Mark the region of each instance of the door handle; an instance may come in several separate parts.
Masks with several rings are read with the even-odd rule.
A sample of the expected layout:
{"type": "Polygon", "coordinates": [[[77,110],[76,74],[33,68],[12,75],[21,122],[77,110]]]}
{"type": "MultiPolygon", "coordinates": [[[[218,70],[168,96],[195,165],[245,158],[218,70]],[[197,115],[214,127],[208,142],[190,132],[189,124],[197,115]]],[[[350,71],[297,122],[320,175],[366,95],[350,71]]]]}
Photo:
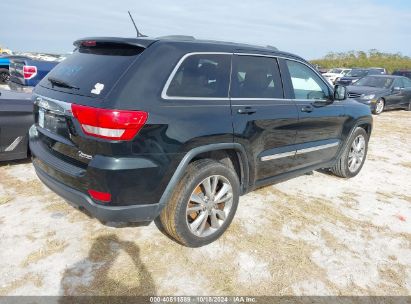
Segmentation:
{"type": "Polygon", "coordinates": [[[242,109],[238,109],[238,114],[245,114],[250,115],[256,113],[256,110],[250,107],[246,107],[242,109]]]}
{"type": "Polygon", "coordinates": [[[308,106],[304,106],[301,108],[301,112],[311,113],[312,112],[314,108],[310,105],[306,105],[308,106]]]}

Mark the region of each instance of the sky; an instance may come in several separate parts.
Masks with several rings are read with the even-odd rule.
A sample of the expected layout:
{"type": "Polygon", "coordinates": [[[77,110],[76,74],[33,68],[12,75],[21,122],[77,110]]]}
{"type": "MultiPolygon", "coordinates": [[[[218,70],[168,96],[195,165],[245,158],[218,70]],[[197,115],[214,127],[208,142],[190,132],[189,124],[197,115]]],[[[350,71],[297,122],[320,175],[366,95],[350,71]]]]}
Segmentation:
{"type": "Polygon", "coordinates": [[[68,0],[0,0],[1,23],[0,32],[0,46],[7,47],[15,51],[29,51],[59,53],[65,53],[73,50],[72,42],[78,38],[94,36],[110,36],[135,37],[135,31],[126,11],[130,10],[141,32],[151,37],[177,34],[194,36],[200,39],[209,39],[275,46],[281,50],[297,54],[308,59],[314,59],[322,57],[329,52],[377,49],[384,52],[396,53],[411,56],[411,0],[252,0],[208,0],[204,1],[188,0],[68,0]]]}

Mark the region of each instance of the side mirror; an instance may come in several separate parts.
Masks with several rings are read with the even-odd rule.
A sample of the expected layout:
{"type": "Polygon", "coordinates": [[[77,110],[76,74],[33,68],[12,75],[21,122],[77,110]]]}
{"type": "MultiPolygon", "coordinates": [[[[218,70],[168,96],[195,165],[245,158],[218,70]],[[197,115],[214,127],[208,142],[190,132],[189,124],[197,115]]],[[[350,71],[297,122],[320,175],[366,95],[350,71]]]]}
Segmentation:
{"type": "Polygon", "coordinates": [[[401,88],[399,87],[395,87],[391,90],[394,92],[400,92],[401,90],[401,88]]]}
{"type": "Polygon", "coordinates": [[[334,89],[334,100],[340,101],[343,100],[347,99],[347,88],[345,86],[337,85],[336,85],[334,89]]]}

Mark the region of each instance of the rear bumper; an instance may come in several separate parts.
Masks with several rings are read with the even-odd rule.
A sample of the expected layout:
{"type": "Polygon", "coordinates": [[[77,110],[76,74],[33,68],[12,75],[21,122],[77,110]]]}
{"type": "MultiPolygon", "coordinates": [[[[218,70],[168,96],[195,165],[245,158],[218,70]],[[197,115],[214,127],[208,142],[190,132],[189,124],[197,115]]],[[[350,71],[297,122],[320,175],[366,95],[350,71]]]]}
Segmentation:
{"type": "Polygon", "coordinates": [[[107,206],[99,205],[93,202],[90,197],[81,192],[67,186],[53,178],[35,165],[34,165],[37,175],[42,182],[49,188],[60,196],[67,200],[70,204],[78,208],[84,208],[94,217],[104,222],[151,222],[158,214],[159,204],[125,206],[107,206]]]}

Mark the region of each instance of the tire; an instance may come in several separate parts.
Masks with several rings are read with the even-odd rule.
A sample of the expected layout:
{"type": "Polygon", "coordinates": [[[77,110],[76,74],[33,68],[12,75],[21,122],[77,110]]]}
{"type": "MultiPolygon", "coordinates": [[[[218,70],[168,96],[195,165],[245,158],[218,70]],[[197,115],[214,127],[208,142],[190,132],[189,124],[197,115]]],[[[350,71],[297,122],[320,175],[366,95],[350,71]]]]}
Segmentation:
{"type": "Polygon", "coordinates": [[[385,100],[381,98],[379,99],[378,99],[376,103],[375,108],[373,111],[373,114],[378,115],[379,115],[384,111],[385,105],[385,100]]]}
{"type": "Polygon", "coordinates": [[[7,83],[9,81],[10,77],[9,70],[7,69],[1,68],[0,71],[0,83],[3,84],[7,83]]]}
{"type": "Polygon", "coordinates": [[[368,135],[363,128],[357,127],[349,139],[347,144],[343,152],[334,167],[331,168],[331,171],[334,175],[345,178],[351,178],[357,175],[361,170],[365,161],[368,149],[368,135]],[[362,138],[364,140],[363,145],[364,143],[363,149],[360,151],[354,150],[354,143],[358,138],[362,138]],[[351,161],[355,161],[355,167],[353,162],[351,161]],[[362,156],[361,161],[360,158],[361,154],[362,156]]]}
{"type": "Polygon", "coordinates": [[[219,238],[229,226],[235,214],[238,205],[240,189],[239,179],[235,171],[219,162],[209,159],[203,159],[190,163],[182,178],[175,189],[170,200],[160,214],[160,221],[166,233],[178,242],[187,247],[200,247],[208,244],[219,238]],[[231,187],[231,199],[229,191],[221,197],[225,202],[217,204],[212,203],[214,195],[210,195],[210,200],[207,196],[204,185],[210,178],[210,191],[216,185],[215,190],[216,198],[231,187]],[[194,211],[187,215],[188,208],[194,211]]]}

